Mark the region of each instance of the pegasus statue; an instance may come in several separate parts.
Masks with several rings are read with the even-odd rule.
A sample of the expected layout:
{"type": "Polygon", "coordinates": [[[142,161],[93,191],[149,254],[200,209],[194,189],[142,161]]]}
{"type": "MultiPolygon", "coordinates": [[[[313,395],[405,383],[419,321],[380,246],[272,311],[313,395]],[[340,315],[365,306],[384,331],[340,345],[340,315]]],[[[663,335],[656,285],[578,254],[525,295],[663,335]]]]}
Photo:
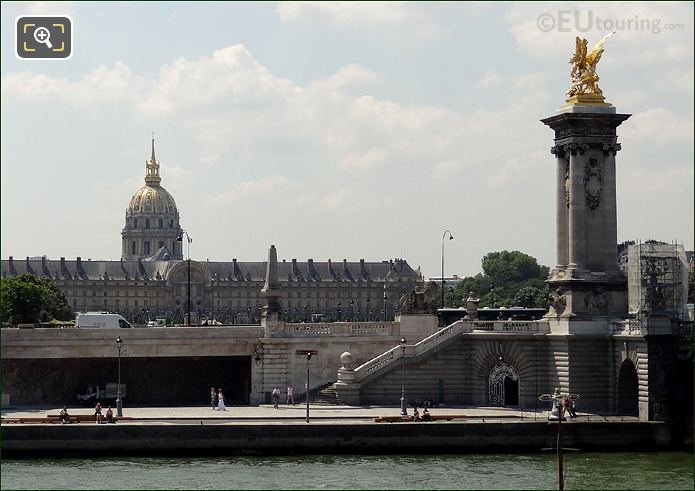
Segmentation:
{"type": "Polygon", "coordinates": [[[616,32],[614,31],[603,37],[593,48],[590,53],[587,53],[588,40],[576,36],[576,52],[569,62],[573,65],[571,73],[572,86],[566,94],[570,97],[585,94],[591,94],[602,95],[602,92],[598,85],[599,77],[596,71],[596,66],[600,60],[603,53],[606,40],[616,32]]]}

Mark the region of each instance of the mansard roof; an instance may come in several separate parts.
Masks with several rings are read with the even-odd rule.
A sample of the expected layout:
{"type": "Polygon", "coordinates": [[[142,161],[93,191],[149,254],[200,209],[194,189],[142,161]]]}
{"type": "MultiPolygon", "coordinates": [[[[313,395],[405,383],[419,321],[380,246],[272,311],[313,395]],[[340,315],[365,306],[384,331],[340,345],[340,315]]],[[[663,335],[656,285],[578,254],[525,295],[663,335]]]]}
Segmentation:
{"type": "MultiPolygon", "coordinates": [[[[154,281],[165,280],[173,267],[186,260],[163,260],[159,250],[154,256],[145,259],[129,260],[84,260],[79,257],[72,261],[64,258],[57,260],[40,257],[2,260],[2,276],[11,276],[27,273],[40,276],[49,276],[55,279],[66,280],[149,280],[154,281]]],[[[372,281],[396,281],[400,279],[420,280],[420,275],[410,267],[404,259],[376,262],[359,261],[317,262],[310,259],[306,261],[278,261],[278,278],[281,283],[290,282],[320,283],[372,281]]],[[[240,262],[234,259],[230,262],[196,261],[198,265],[208,271],[211,279],[222,282],[264,282],[267,261],[251,262],[240,262]]]]}

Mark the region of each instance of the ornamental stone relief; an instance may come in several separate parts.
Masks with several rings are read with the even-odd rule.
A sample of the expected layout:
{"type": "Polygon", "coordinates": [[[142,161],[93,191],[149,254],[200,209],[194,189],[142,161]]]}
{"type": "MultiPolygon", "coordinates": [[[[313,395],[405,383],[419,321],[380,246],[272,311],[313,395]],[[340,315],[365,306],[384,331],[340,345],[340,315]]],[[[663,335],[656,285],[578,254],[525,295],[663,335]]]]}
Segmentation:
{"type": "Polygon", "coordinates": [[[598,159],[590,158],[585,166],[584,180],[585,194],[588,207],[593,210],[599,207],[601,197],[602,183],[601,167],[598,159]]]}
{"type": "Polygon", "coordinates": [[[591,313],[605,314],[608,312],[609,302],[609,298],[604,289],[599,287],[588,293],[585,296],[584,302],[586,310],[591,313]]]}

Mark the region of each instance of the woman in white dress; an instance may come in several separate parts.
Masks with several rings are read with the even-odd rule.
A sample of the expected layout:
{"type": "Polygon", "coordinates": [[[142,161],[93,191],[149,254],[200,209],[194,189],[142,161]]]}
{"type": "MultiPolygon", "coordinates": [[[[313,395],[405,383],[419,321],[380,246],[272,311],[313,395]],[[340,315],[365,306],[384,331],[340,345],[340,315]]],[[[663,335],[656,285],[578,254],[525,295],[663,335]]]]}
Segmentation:
{"type": "Polygon", "coordinates": [[[218,392],[218,411],[226,411],[226,406],[225,406],[223,393],[221,389],[219,389],[218,392]]]}

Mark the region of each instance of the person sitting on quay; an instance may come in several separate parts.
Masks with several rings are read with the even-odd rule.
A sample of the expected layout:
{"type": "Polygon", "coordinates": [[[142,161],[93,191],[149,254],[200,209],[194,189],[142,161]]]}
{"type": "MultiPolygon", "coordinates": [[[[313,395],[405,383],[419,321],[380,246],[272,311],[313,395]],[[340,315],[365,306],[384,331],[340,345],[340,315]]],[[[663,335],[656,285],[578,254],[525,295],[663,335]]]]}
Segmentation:
{"type": "Polygon", "coordinates": [[[98,401],[95,407],[95,414],[94,412],[95,419],[97,424],[100,424],[102,421],[102,409],[101,405],[98,401]]]}
{"type": "Polygon", "coordinates": [[[112,408],[110,406],[106,412],[106,423],[114,423],[113,414],[112,408]]]}
{"type": "Polygon", "coordinates": [[[422,421],[428,422],[432,421],[432,418],[427,408],[428,407],[425,407],[422,416],[422,421]]]}
{"type": "Polygon", "coordinates": [[[417,406],[415,406],[412,419],[413,422],[417,422],[421,421],[421,418],[417,406]]]}
{"type": "Polygon", "coordinates": [[[59,416],[61,421],[61,424],[64,424],[69,421],[70,416],[67,410],[67,409],[65,405],[61,411],[59,416]]]}

